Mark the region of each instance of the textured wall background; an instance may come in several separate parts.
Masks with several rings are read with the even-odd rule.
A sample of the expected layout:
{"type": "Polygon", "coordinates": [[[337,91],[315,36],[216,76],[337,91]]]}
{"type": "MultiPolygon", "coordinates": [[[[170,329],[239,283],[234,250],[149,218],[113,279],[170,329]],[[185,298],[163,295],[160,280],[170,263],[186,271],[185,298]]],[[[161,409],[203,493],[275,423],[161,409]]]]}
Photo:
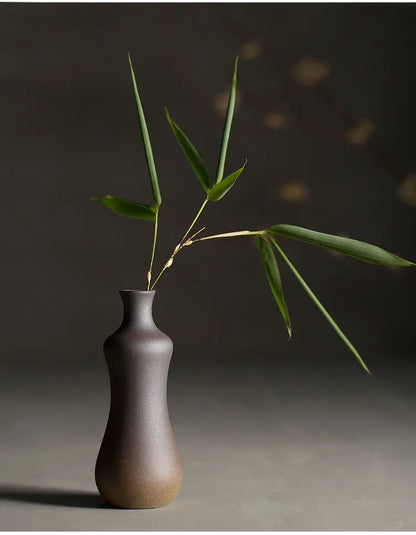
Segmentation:
{"type": "MultiPolygon", "coordinates": [[[[235,53],[240,52],[239,99],[226,168],[232,172],[247,156],[249,164],[234,190],[221,203],[209,205],[201,221],[210,233],[264,227],[281,221],[367,240],[415,261],[416,156],[414,152],[416,12],[414,5],[129,5],[0,5],[1,178],[2,182],[2,332],[0,350],[5,362],[77,359],[102,365],[101,342],[119,323],[121,308],[117,292],[118,288],[143,288],[153,232],[151,224],[119,218],[89,200],[92,195],[112,194],[148,203],[151,196],[135,113],[126,53],[131,50],[148,122],[163,196],[157,266],[165,260],[202,200],[201,188],[175,142],[164,117],[163,104],[187,132],[213,170],[216,164],[224,111],[224,93],[228,90],[235,53]]],[[[175,340],[175,359],[197,358],[201,353],[227,358],[244,352],[275,351],[278,358],[329,360],[353,359],[285,268],[281,270],[294,330],[294,338],[288,345],[282,320],[270,294],[254,244],[246,239],[204,243],[182,253],[160,284],[154,308],[158,325],[175,340]]],[[[399,362],[415,353],[415,273],[410,270],[390,270],[355,262],[306,245],[287,242],[286,251],[374,369],[381,354],[395,353],[399,362]]]]}

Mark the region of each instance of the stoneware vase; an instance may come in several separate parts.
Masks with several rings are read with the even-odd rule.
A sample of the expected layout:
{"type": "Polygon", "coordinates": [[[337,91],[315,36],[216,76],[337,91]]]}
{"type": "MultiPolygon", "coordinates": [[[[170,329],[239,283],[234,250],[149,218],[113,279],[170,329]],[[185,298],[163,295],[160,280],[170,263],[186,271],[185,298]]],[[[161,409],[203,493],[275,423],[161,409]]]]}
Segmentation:
{"type": "Polygon", "coordinates": [[[110,378],[111,392],[111,403],[107,426],[96,463],[95,478],[98,490],[108,504],[121,508],[151,508],[163,506],[171,502],[179,491],[183,478],[182,466],[170,422],[167,404],[167,378],[173,347],[171,339],[157,328],[153,320],[152,307],[155,291],[120,290],[125,315],[118,330],[104,341],[104,350],[110,378]]]}

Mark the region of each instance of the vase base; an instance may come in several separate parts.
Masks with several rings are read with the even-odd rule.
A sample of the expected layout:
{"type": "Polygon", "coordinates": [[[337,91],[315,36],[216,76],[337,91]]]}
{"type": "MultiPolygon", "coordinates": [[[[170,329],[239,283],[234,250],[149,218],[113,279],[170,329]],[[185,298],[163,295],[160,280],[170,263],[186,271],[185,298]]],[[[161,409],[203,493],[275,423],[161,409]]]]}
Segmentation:
{"type": "Polygon", "coordinates": [[[174,484],[161,489],[154,489],[154,492],[150,493],[146,492],[127,492],[123,489],[107,488],[105,489],[97,485],[100,494],[108,507],[120,509],[154,509],[163,507],[168,505],[174,501],[178,494],[182,483],[182,476],[174,484]]]}
{"type": "Polygon", "coordinates": [[[128,506],[114,505],[109,502],[106,501],[105,503],[108,508],[116,509],[131,510],[137,510],[156,509],[164,507],[165,507],[171,503],[173,502],[168,502],[163,504],[157,505],[137,506],[128,506]]]}
{"type": "Polygon", "coordinates": [[[131,510],[148,509],[155,509],[164,507],[168,505],[173,502],[176,496],[172,498],[161,501],[156,502],[140,502],[120,503],[122,502],[117,503],[107,500],[103,498],[107,507],[111,508],[131,510]]]}

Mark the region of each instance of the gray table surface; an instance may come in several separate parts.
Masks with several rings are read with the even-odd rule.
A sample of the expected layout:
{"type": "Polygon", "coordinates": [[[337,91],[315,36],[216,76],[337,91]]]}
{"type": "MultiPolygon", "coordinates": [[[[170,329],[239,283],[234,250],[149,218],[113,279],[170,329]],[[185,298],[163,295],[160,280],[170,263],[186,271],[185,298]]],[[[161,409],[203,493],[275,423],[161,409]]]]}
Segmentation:
{"type": "Polygon", "coordinates": [[[89,367],[52,364],[43,366],[20,363],[2,368],[0,400],[0,530],[416,530],[416,474],[415,367],[410,361],[392,370],[384,367],[371,378],[354,367],[328,369],[321,368],[271,365],[271,359],[258,359],[241,362],[216,362],[214,366],[209,360],[172,364],[169,385],[170,412],[184,467],[184,484],[178,497],[170,506],[152,510],[117,510],[105,506],[96,492],[93,476],[94,463],[107,417],[109,395],[105,364],[89,367]]]}

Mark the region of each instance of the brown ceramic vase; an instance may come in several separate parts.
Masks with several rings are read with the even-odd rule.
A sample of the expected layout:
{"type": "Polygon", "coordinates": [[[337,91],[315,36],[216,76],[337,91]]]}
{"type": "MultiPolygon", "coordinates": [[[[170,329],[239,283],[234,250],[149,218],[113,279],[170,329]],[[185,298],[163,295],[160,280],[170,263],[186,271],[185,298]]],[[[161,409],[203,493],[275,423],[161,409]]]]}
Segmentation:
{"type": "Polygon", "coordinates": [[[120,328],[104,342],[104,351],[109,372],[111,389],[111,403],[107,426],[96,463],[95,478],[98,490],[108,504],[121,508],[153,508],[168,504],[175,498],[181,486],[183,474],[179,455],[169,419],[166,396],[168,371],[173,348],[172,340],[157,328],[153,320],[152,305],[155,291],[122,290],[120,293],[124,308],[124,315],[120,328]]]}

